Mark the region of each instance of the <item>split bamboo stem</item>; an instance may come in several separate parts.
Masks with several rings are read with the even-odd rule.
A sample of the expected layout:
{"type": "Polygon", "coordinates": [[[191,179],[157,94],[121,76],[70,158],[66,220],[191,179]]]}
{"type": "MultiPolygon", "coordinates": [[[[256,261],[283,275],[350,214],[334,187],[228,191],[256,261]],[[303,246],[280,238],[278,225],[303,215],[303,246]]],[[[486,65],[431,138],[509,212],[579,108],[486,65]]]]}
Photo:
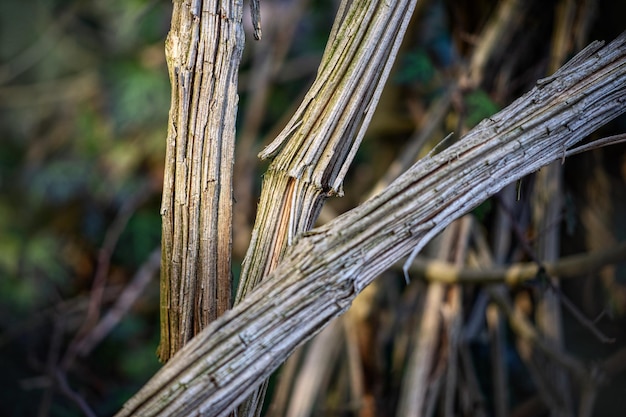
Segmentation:
{"type": "Polygon", "coordinates": [[[171,29],[166,40],[166,57],[172,89],[166,148],[164,183],[161,210],[162,221],[161,304],[161,338],[158,350],[159,359],[165,362],[196,334],[230,307],[231,295],[232,195],[232,185],[236,114],[237,110],[237,79],[240,59],[243,51],[242,1],[233,1],[226,4],[217,0],[174,1],[171,29]]]}

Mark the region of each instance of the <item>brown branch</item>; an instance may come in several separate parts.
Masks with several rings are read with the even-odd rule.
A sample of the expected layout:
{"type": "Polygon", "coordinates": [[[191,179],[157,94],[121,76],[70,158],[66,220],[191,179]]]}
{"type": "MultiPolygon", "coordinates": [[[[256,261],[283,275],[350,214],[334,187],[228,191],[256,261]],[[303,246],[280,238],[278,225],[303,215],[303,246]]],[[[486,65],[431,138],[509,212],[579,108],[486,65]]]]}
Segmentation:
{"type": "Polygon", "coordinates": [[[150,254],[148,258],[138,270],[132,279],[119,295],[111,308],[85,336],[80,341],[76,347],[76,351],[79,355],[84,356],[88,355],[111,331],[120,322],[143,292],[145,288],[150,282],[153,276],[159,271],[161,252],[159,247],[150,254]]]}
{"type": "Polygon", "coordinates": [[[261,152],[260,158],[274,158],[264,178],[263,187],[251,241],[242,268],[241,281],[237,292],[236,303],[240,302],[273,269],[287,245],[296,235],[311,228],[325,199],[330,195],[341,193],[343,179],[364,135],[389,72],[415,4],[414,0],[402,0],[390,7],[386,2],[370,0],[366,2],[343,1],[315,81],[294,115],[276,139],[261,152]]]}
{"type": "Polygon", "coordinates": [[[258,383],[269,376],[298,346],[318,332],[333,318],[345,312],[356,295],[377,276],[415,248],[420,248],[450,223],[508,184],[546,165],[600,126],[626,111],[626,32],[608,46],[595,42],[547,80],[494,116],[482,122],[457,143],[439,154],[420,161],[377,196],[329,223],[303,235],[288,249],[279,265],[262,284],[243,301],[197,335],[128,402],[117,416],[186,416],[193,412],[209,416],[224,416],[256,389],[258,383]]]}
{"type": "Polygon", "coordinates": [[[165,362],[199,331],[229,308],[231,297],[232,191],[235,125],[237,105],[237,73],[243,49],[242,2],[223,2],[215,0],[189,1],[176,0],[174,4],[171,29],[166,40],[166,59],[172,88],[167,140],[163,195],[162,200],[161,335],[158,353],[160,359],[165,362]]]}
{"type": "Polygon", "coordinates": [[[571,278],[594,272],[603,267],[626,259],[626,241],[610,249],[565,257],[557,261],[540,264],[533,262],[515,264],[507,267],[495,267],[487,269],[482,269],[458,267],[450,263],[437,260],[424,260],[418,259],[411,265],[410,272],[429,281],[447,283],[482,284],[505,283],[509,285],[518,285],[536,278],[543,267],[548,275],[563,278],[571,278]]]}
{"type": "Polygon", "coordinates": [[[146,201],[148,197],[152,195],[155,190],[151,187],[145,187],[122,205],[114,220],[106,232],[102,246],[99,250],[95,276],[94,277],[87,310],[82,324],[67,349],[62,362],[62,367],[67,370],[81,348],[80,347],[86,340],[97,323],[100,317],[103,299],[110,267],[110,261],[120,237],[132,215],[136,212],[137,208],[146,201]]]}
{"type": "Polygon", "coordinates": [[[77,405],[83,414],[87,417],[96,417],[96,413],[90,407],[86,400],[70,387],[65,374],[61,369],[57,369],[54,378],[58,385],[59,390],[68,398],[77,405]]]}

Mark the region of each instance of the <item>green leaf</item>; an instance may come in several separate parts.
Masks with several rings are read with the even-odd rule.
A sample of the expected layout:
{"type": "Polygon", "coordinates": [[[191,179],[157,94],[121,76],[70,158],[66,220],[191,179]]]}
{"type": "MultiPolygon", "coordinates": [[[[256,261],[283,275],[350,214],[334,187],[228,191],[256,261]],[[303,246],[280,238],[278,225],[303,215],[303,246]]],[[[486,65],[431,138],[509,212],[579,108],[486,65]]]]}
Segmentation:
{"type": "Polygon", "coordinates": [[[393,80],[399,84],[406,84],[411,83],[426,84],[433,80],[436,73],[435,68],[431,60],[427,54],[423,49],[418,49],[414,51],[407,53],[403,59],[399,69],[393,80]]]}
{"type": "Polygon", "coordinates": [[[497,112],[499,109],[498,105],[482,90],[475,90],[467,95],[465,98],[465,104],[467,108],[467,115],[465,123],[468,128],[472,128],[484,119],[489,117],[497,112]]]}

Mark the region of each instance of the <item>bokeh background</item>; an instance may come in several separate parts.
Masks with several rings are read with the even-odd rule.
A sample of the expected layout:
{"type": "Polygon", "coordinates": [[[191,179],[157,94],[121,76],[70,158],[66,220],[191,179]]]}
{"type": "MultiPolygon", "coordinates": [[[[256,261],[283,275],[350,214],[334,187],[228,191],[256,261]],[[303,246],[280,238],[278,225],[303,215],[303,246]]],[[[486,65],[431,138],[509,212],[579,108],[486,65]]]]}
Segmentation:
{"type": "MultiPolygon", "coordinates": [[[[45,416],[112,415],[160,367],[155,354],[158,338],[158,280],[160,229],[159,205],[170,89],[163,49],[173,5],[166,0],[1,0],[0,5],[0,416],[45,416]]],[[[345,197],[330,200],[321,222],[359,204],[434,116],[438,119],[422,145],[422,154],[452,131],[459,135],[512,101],[549,73],[559,15],[573,9],[566,58],[596,38],[610,41],[625,29],[626,3],[612,0],[499,2],[491,0],[421,0],[375,117],[345,183],[345,197]],[[515,21],[498,38],[477,82],[468,82],[468,66],[485,30],[503,3],[517,3],[515,21]],[[447,103],[439,114],[433,109],[443,101],[447,103]]],[[[284,124],[315,75],[338,3],[330,0],[261,0],[264,39],[253,42],[245,3],[247,42],[241,68],[235,192],[234,280],[246,249],[265,163],[255,157],[284,124]]],[[[424,285],[418,278],[406,287],[401,271],[389,271],[370,299],[363,331],[369,349],[361,349],[364,407],[346,401],[344,358],[339,352],[307,415],[394,415],[407,354],[398,349],[411,335],[424,285]]],[[[606,248],[626,239],[626,147],[619,145],[570,158],[564,163],[563,205],[559,219],[560,252],[564,255],[606,248]]],[[[593,415],[624,416],[626,389],[626,265],[622,262],[593,275],[567,280],[562,291],[603,332],[616,340],[610,344],[602,343],[571,315],[563,314],[566,350],[590,364],[613,358],[614,372],[601,388],[593,415]]],[[[514,336],[509,334],[506,365],[509,370],[509,404],[512,415],[548,415],[545,408],[524,409],[539,391],[515,348],[514,336]]],[[[468,342],[483,395],[482,415],[496,415],[490,395],[488,344],[480,330],[468,342]]],[[[487,236],[494,236],[496,199],[484,204],[472,214],[487,236]]],[[[533,229],[529,211],[519,210],[515,221],[528,243],[545,231],[533,229]]],[[[596,137],[626,132],[626,119],[622,117],[603,128],[596,137]]],[[[512,243],[505,262],[529,260],[523,244],[512,243]]],[[[527,294],[531,304],[547,289],[515,288],[510,294],[527,294]]],[[[534,191],[531,179],[522,181],[520,207],[534,191]]],[[[463,301],[469,316],[481,287],[476,287],[463,301]]],[[[286,415],[275,398],[268,414],[286,415]]],[[[351,339],[341,338],[344,347],[351,339]]]]}

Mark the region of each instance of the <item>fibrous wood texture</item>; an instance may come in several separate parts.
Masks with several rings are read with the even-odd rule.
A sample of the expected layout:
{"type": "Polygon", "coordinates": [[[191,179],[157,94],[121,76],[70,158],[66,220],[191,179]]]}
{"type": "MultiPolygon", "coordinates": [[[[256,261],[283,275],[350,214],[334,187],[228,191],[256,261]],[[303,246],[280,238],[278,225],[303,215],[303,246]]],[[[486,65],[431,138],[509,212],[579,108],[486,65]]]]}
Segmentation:
{"type": "Polygon", "coordinates": [[[266,276],[274,269],[283,251],[296,235],[311,228],[327,195],[340,194],[343,180],[368,126],[414,8],[416,1],[403,0],[392,3],[371,0],[361,2],[343,1],[315,80],[297,111],[277,138],[259,155],[263,158],[274,158],[264,177],[263,188],[251,241],[244,263],[236,303],[240,301],[266,276]]]}
{"type": "Polygon", "coordinates": [[[626,32],[605,48],[598,42],[592,44],[552,76],[539,81],[535,88],[502,111],[481,123],[458,142],[440,154],[424,158],[378,195],[329,223],[298,237],[269,277],[240,304],[207,327],[191,341],[136,395],[129,401],[118,415],[165,416],[184,416],[194,413],[210,416],[226,415],[280,365],[295,348],[348,308],[353,298],[380,273],[411,251],[420,248],[451,222],[506,185],[564,156],[568,149],[598,127],[626,111],[626,32]]]}
{"type": "MultiPolygon", "coordinates": [[[[240,302],[268,275],[276,268],[287,246],[291,245],[296,236],[312,228],[325,200],[329,195],[340,194],[343,180],[369,124],[415,6],[416,0],[402,0],[391,3],[378,0],[358,1],[344,0],[341,5],[316,78],[294,115],[280,134],[261,154],[262,158],[274,158],[264,177],[263,186],[252,236],[243,265],[235,304],[240,302]]],[[[263,385],[239,410],[239,416],[256,416],[260,411],[265,390],[263,385]]]]}
{"type": "Polygon", "coordinates": [[[164,186],[162,204],[161,339],[157,355],[165,362],[199,331],[229,308],[231,296],[232,188],[232,168],[234,153],[235,122],[237,107],[237,74],[243,46],[242,1],[194,0],[190,1],[174,1],[171,29],[166,40],[166,56],[172,88],[172,98],[167,140],[164,186]]]}

